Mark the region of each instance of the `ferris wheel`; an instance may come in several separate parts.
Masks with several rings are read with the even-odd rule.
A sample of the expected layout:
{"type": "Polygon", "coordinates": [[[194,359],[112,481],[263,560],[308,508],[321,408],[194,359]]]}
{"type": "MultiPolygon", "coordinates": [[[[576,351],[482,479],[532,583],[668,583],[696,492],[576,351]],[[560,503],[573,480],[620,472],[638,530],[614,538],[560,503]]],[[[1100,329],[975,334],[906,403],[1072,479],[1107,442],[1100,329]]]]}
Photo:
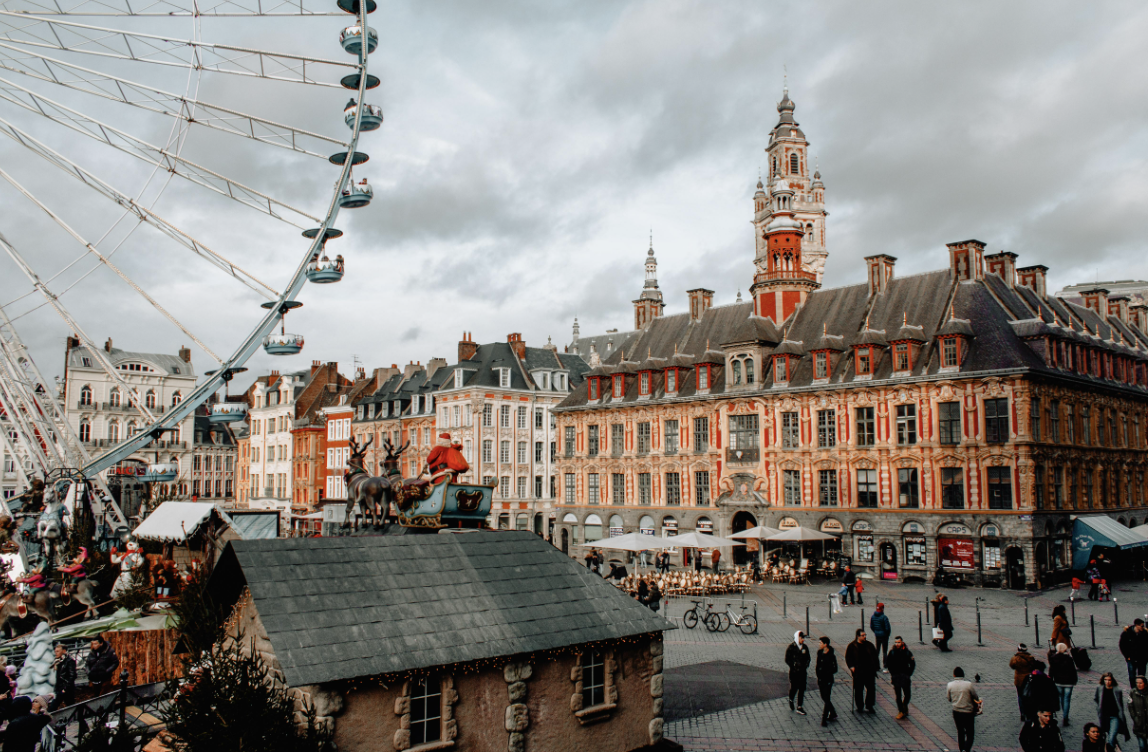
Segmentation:
{"type": "MultiPolygon", "coordinates": [[[[3,274],[22,285],[0,300],[0,411],[11,429],[0,433],[0,444],[45,475],[70,466],[89,479],[160,440],[229,382],[261,347],[269,355],[292,355],[304,349],[304,336],[289,331],[286,321],[305,285],[338,283],[345,273],[343,256],[327,252],[327,243],[344,235],[335,224],[341,210],[369,206],[374,191],[365,178],[367,154],[358,150],[360,135],[382,127],[382,108],[367,101],[381,80],[368,72],[368,56],[378,46],[378,33],[367,24],[376,0],[0,0],[0,135],[0,202],[0,249],[10,262],[3,274]],[[128,383],[86,330],[72,303],[95,293],[110,301],[132,297],[152,317],[188,337],[216,364],[177,405],[159,410],[128,383]],[[96,449],[74,433],[18,332],[36,310],[54,311],[135,411],[136,432],[96,449]],[[227,284],[243,290],[236,300],[263,300],[232,316],[235,342],[214,343],[196,333],[195,318],[179,314],[130,263],[133,246],[162,247],[172,275],[194,274],[219,300],[228,299],[227,284]],[[216,217],[217,210],[277,227],[298,245],[275,243],[269,269],[265,253],[250,252],[250,237],[216,217]],[[49,224],[72,250],[62,258],[8,239],[17,223],[32,215],[49,224]],[[103,230],[90,231],[91,215],[73,219],[78,194],[101,206],[103,230]],[[182,210],[201,195],[214,203],[207,219],[182,210]],[[309,195],[282,174],[320,175],[309,195]],[[341,110],[329,107],[333,89],[351,97],[341,110]],[[305,122],[295,123],[273,110],[284,103],[305,122]],[[279,178],[264,181],[260,163],[279,178]],[[263,49],[268,38],[285,49],[263,49]]],[[[226,423],[245,419],[246,405],[223,401],[213,406],[211,421],[226,423]]],[[[175,480],[178,468],[157,461],[142,479],[161,483],[175,480]]]]}

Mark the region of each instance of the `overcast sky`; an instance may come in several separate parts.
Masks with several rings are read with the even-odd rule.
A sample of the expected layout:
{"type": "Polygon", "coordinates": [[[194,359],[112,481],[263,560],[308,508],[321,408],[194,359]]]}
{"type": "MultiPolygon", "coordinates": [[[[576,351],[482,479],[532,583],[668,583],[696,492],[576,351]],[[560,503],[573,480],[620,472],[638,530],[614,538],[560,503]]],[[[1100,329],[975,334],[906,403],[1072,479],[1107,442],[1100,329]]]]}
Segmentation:
{"type": "MultiPolygon", "coordinates": [[[[372,367],[442,356],[453,362],[464,329],[484,343],[521,331],[529,345],[567,344],[575,315],[586,335],[631,326],[651,229],[668,313],[685,311],[687,287],[709,286],[718,305],[747,293],[753,271],[752,196],[787,69],[790,94],[827,188],[827,287],[861,282],[865,254],[891,253],[902,276],[946,265],[945,243],[970,238],[1019,254],[1020,265],[1046,264],[1052,287],[1097,279],[1148,278],[1145,245],[1148,229],[1148,7],[1136,2],[789,3],[615,2],[387,2],[371,17],[381,42],[369,63],[384,82],[367,100],[384,106],[386,124],[359,144],[372,160],[355,172],[377,187],[373,205],[339,217],[347,236],[328,247],[347,256],[347,277],[336,286],[308,285],[286,327],[308,337],[304,353],[287,359],[256,355],[250,375],[305,367],[313,358],[372,367]]],[[[221,355],[230,352],[258,319],[257,297],[155,232],[143,227],[115,257],[125,270],[221,355]]],[[[155,206],[157,212],[274,286],[284,284],[308,247],[296,230],[174,180],[155,206]]],[[[185,155],[317,215],[324,210],[336,169],[319,160],[193,127],[185,155]]],[[[174,352],[188,340],[110,273],[96,272],[63,296],[93,338],[129,350],[174,352]]],[[[342,138],[344,90],[256,82],[204,73],[199,97],[342,138]]],[[[5,139],[0,139],[0,164],[94,242],[118,215],[113,205],[5,139]]],[[[336,42],[341,17],[293,21],[203,22],[202,38],[348,60],[336,42]]],[[[5,183],[0,183],[0,229],[49,277],[84,250],[5,183]]],[[[148,176],[139,163],[0,102],[0,117],[20,125],[133,196],[148,176]]],[[[39,86],[0,70],[1,75],[152,140],[165,141],[169,120],[39,86]]],[[[60,373],[65,326],[43,307],[17,321],[45,373],[60,373]]],[[[184,71],[126,65],[113,70],[183,92],[184,71]]],[[[29,289],[8,259],[0,259],[0,297],[6,302],[29,289]]],[[[133,27],[187,37],[187,20],[134,23],[133,27]]],[[[74,280],[79,265],[58,280],[61,289],[74,280]]],[[[27,310],[30,298],[9,307],[14,316],[27,310]]],[[[76,63],[113,69],[86,55],[76,63]]],[[[200,371],[212,362],[196,351],[200,371]]]]}

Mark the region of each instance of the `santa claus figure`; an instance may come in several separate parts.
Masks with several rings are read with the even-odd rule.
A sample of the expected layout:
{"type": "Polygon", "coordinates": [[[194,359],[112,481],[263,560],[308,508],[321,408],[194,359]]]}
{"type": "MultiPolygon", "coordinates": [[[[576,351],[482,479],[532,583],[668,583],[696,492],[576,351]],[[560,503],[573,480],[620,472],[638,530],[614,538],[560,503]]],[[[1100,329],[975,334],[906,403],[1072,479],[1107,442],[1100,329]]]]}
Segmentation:
{"type": "Polygon", "coordinates": [[[431,482],[437,484],[448,480],[469,470],[469,466],[462,454],[462,446],[457,443],[452,443],[451,436],[447,431],[439,435],[436,445],[427,456],[427,468],[431,478],[431,482]]]}

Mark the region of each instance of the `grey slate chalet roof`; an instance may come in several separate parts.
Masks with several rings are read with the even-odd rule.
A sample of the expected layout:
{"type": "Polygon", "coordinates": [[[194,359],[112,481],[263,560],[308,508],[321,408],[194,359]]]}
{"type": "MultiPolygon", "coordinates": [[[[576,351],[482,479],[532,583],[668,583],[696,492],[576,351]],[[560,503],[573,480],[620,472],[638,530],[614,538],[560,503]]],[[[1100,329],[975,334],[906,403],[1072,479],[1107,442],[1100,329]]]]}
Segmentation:
{"type": "MultiPolygon", "coordinates": [[[[104,356],[109,360],[114,367],[118,367],[121,363],[136,362],[145,363],[157,369],[163,374],[195,378],[194,366],[177,356],[162,354],[129,352],[112,347],[110,351],[103,352],[104,356]]],[[[92,354],[86,346],[76,347],[68,351],[68,369],[81,368],[99,368],[92,354]],[[84,365],[83,357],[88,357],[92,365],[84,365]]]]}
{"type": "Polygon", "coordinates": [[[561,393],[551,377],[547,389],[533,377],[539,371],[568,373],[569,387],[574,388],[592,368],[576,354],[554,352],[547,348],[525,347],[525,358],[519,359],[511,345],[505,342],[478,345],[475,355],[470,359],[446,366],[442,370],[444,375],[440,390],[454,389],[453,372],[460,368],[464,373],[462,389],[480,386],[499,388],[500,382],[498,369],[509,368],[511,376],[510,389],[561,393]]]}
{"type": "Polygon", "coordinates": [[[235,445],[235,441],[230,429],[226,424],[212,423],[207,416],[195,415],[194,420],[194,445],[198,447],[205,446],[230,447],[235,445]]]}
{"type": "MultiPolygon", "coordinates": [[[[1027,287],[1010,287],[996,274],[986,274],[984,280],[955,283],[949,269],[890,279],[883,290],[870,298],[868,283],[813,291],[793,316],[781,325],[754,315],[752,302],[709,308],[695,322],[687,312],[654,318],[629,345],[626,352],[671,359],[675,351],[694,357],[694,362],[724,364],[725,356],[749,345],[764,354],[763,372],[755,384],[727,388],[723,373],[712,374],[706,395],[714,399],[730,393],[747,394],[774,389],[771,354],[789,351],[796,356],[787,383],[778,390],[847,386],[856,380],[855,363],[849,352],[852,345],[868,343],[886,345],[888,332],[894,334],[893,340],[911,338],[917,341],[911,372],[894,375],[892,353],[885,347],[877,348],[869,383],[894,379],[940,377],[942,373],[937,335],[960,334],[968,338],[958,373],[1025,372],[1055,376],[1064,373],[1045,362],[1039,344],[1029,342],[1031,332],[1056,338],[1081,340],[1090,345],[1129,355],[1126,342],[1136,345],[1131,356],[1148,361],[1148,335],[1112,316],[1102,316],[1069,300],[1039,296],[1027,287]],[[812,351],[833,348],[829,378],[814,385],[812,351]],[[785,342],[802,343],[803,355],[792,345],[785,342]]],[[[639,397],[637,380],[628,380],[622,398],[614,398],[612,390],[603,390],[600,400],[588,403],[586,387],[575,389],[557,409],[602,409],[617,403],[636,403],[639,397]]],[[[655,373],[652,400],[681,401],[697,397],[695,369],[683,373],[672,396],[664,394],[664,375],[655,373]]],[[[1072,373],[1072,379],[1087,379],[1101,385],[1144,392],[1143,388],[1072,373]]],[[[616,372],[622,357],[618,352],[603,360],[605,373],[616,372]]]]}
{"type": "Polygon", "coordinates": [[[581,337],[567,345],[568,354],[576,355],[588,363],[590,359],[592,346],[600,358],[605,359],[619,349],[629,352],[631,343],[641,335],[641,330],[634,330],[625,332],[610,332],[599,335],[581,337]]]}
{"type": "Polygon", "coordinates": [[[524,531],[476,531],[468,533],[233,541],[223,553],[209,581],[209,591],[227,610],[247,587],[290,686],[317,684],[514,655],[664,631],[674,626],[571,559],[538,536],[524,531]]]}

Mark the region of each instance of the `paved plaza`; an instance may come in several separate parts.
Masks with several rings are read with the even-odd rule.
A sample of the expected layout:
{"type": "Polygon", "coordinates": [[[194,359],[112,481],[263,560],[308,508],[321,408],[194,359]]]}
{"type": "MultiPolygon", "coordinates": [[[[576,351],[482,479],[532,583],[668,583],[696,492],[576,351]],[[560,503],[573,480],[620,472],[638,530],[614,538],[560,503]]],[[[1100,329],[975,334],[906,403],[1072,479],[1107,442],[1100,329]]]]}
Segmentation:
{"type": "MultiPolygon", "coordinates": [[[[984,715],[977,718],[975,750],[1017,750],[1020,725],[1010,660],[1019,642],[1028,643],[1031,652],[1043,661],[1047,645],[1053,606],[1068,602],[1069,589],[1063,586],[1038,593],[976,589],[942,590],[948,595],[955,629],[951,653],[942,653],[930,643],[930,625],[924,623],[924,645],[919,641],[918,618],[928,619],[927,603],[939,590],[927,585],[885,584],[867,580],[864,606],[847,606],[830,620],[827,595],[837,590],[836,584],[789,585],[763,584],[744,596],[745,603],[757,603],[760,626],[756,635],[742,635],[735,626],[725,633],[708,633],[701,625],[692,631],[681,626],[681,615],[692,605],[689,599],[672,599],[664,613],[680,627],[666,634],[666,734],[691,752],[840,750],[956,750],[955,729],[944,691],[955,666],[961,666],[970,680],[979,673],[978,693],[984,700],[984,715]],[[894,695],[886,673],[878,675],[876,715],[852,714],[852,690],[843,654],[864,614],[866,625],[876,602],[884,602],[895,634],[905,638],[917,661],[909,718],[897,722],[894,695]],[[840,664],[833,700],[841,719],[823,729],[820,724],[822,706],[811,666],[805,705],[807,717],[789,711],[783,654],[796,629],[805,629],[808,606],[811,653],[821,635],[830,636],[840,664]],[[983,646],[977,640],[977,597],[980,601],[983,646]]],[[[1094,668],[1081,674],[1064,737],[1068,750],[1079,750],[1083,724],[1096,719],[1092,691],[1102,672],[1111,670],[1125,688],[1128,672],[1116,646],[1121,626],[1148,613],[1148,585],[1130,581],[1115,587],[1116,604],[1077,601],[1073,634],[1077,645],[1089,648],[1094,668]],[[1091,646],[1090,615],[1095,621],[1095,650],[1091,646]]],[[[718,605],[730,602],[739,611],[742,595],[717,597],[718,605]]]]}

